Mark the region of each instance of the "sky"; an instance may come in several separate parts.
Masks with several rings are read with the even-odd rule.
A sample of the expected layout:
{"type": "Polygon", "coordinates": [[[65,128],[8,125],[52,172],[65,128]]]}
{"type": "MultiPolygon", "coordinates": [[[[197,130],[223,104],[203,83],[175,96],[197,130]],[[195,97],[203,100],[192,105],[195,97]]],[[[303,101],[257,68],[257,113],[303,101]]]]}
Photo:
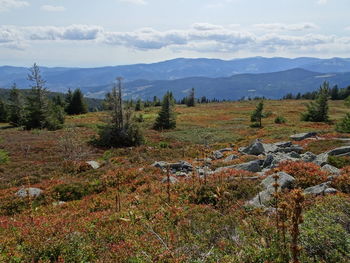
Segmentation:
{"type": "Polygon", "coordinates": [[[350,57],[350,0],[98,0],[0,0],[0,65],[29,66],[35,62],[43,66],[95,67],[141,63],[149,63],[181,57],[194,58],[211,58],[230,59],[259,56],[272,57],[318,57],[322,58],[339,57],[350,57]]]}

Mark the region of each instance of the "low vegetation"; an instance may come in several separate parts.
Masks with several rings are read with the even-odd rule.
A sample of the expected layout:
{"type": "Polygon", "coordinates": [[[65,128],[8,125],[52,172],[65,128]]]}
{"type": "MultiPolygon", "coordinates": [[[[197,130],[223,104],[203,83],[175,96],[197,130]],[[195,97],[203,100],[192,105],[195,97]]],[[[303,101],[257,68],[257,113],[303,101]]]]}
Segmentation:
{"type": "Polygon", "coordinates": [[[213,103],[197,103],[195,107],[174,104],[169,92],[165,97],[161,107],[144,103],[134,118],[126,104],[120,104],[121,93],[117,84],[109,95],[108,111],[65,116],[63,129],[52,131],[45,129],[22,130],[17,127],[1,125],[0,158],[0,262],[248,262],[333,262],[349,262],[350,241],[349,220],[350,214],[349,163],[338,160],[345,157],[330,157],[329,162],[341,168],[340,176],[333,180],[331,186],[340,191],[333,195],[305,196],[300,189],[323,183],[332,175],[313,163],[288,161],[280,163],[273,171],[283,171],[295,177],[295,190],[274,191],[270,209],[252,208],[246,203],[263,190],[261,182],[266,177],[257,177],[256,173],[231,169],[213,174],[196,170],[186,176],[170,173],[169,168],[162,169],[152,166],[155,161],[177,162],[181,160],[189,162],[194,166],[214,168],[257,160],[260,156],[240,155],[238,149],[259,138],[265,143],[288,141],[291,134],[316,130],[322,139],[307,139],[295,143],[307,150],[318,154],[347,144],[346,134],[335,132],[336,125],[348,110],[342,101],[329,101],[329,119],[335,122],[300,122],[300,112],[305,111],[305,100],[270,101],[248,101],[213,103]],[[43,191],[39,197],[29,196],[22,198],[16,193],[23,188],[37,188],[43,191]],[[209,161],[205,158],[212,157],[213,151],[223,148],[233,148],[223,152],[223,159],[209,161]],[[263,117],[263,125],[258,129],[250,127],[252,112],[259,117],[253,121],[259,124],[263,117]],[[141,115],[136,127],[143,133],[130,132],[129,127],[141,115]],[[277,124],[275,120],[280,116],[289,121],[277,124]],[[96,161],[98,168],[91,166],[87,161],[96,161]],[[231,154],[239,157],[226,160],[231,154]]]}

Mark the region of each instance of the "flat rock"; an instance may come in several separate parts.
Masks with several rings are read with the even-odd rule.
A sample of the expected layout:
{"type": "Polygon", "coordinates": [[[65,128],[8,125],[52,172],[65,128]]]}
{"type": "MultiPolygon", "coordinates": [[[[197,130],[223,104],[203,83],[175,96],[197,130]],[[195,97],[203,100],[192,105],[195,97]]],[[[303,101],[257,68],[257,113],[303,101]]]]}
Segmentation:
{"type": "Polygon", "coordinates": [[[94,161],[87,161],[86,163],[91,166],[91,168],[95,169],[99,169],[100,168],[100,164],[98,162],[94,161]]]}
{"type": "Polygon", "coordinates": [[[350,146],[345,146],[337,148],[336,148],[327,152],[329,156],[335,156],[346,155],[350,155],[350,146]]]}
{"type": "Polygon", "coordinates": [[[261,170],[261,165],[260,160],[255,160],[249,162],[236,165],[227,166],[225,167],[221,167],[215,170],[215,172],[219,172],[223,171],[227,169],[231,169],[242,170],[253,172],[260,172],[261,170]]]}
{"type": "Polygon", "coordinates": [[[43,192],[44,191],[38,188],[23,188],[16,192],[16,194],[17,196],[23,198],[30,196],[28,197],[38,197],[42,195],[43,192]]]}
{"type": "Polygon", "coordinates": [[[314,160],[318,157],[313,153],[311,152],[307,152],[301,155],[301,157],[302,161],[307,162],[311,162],[316,161],[314,160]]]}
{"type": "Polygon", "coordinates": [[[324,194],[326,189],[330,188],[329,185],[330,187],[330,182],[327,182],[314,186],[306,188],[304,191],[305,194],[319,195],[323,195],[324,194]]]}
{"type": "Polygon", "coordinates": [[[326,172],[330,173],[334,175],[339,175],[341,171],[339,171],[341,170],[331,165],[327,164],[325,165],[320,169],[326,172]]]}
{"type": "Polygon", "coordinates": [[[236,155],[232,154],[228,156],[224,159],[224,162],[230,162],[231,161],[240,158],[236,155]]]}
{"type": "Polygon", "coordinates": [[[303,133],[295,134],[291,136],[290,135],[290,139],[294,140],[295,141],[301,141],[308,138],[314,137],[318,134],[315,132],[306,132],[308,133],[303,133]]]}

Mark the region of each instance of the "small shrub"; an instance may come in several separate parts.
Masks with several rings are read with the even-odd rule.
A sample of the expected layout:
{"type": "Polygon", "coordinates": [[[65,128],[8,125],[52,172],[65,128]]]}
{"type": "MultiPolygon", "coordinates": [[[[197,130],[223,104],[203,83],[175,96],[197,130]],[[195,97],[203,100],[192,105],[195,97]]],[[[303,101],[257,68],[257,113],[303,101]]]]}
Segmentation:
{"type": "Polygon", "coordinates": [[[144,137],[140,129],[137,125],[133,124],[129,124],[124,127],[120,129],[113,125],[108,125],[101,129],[99,133],[99,139],[95,140],[95,144],[104,147],[124,147],[137,146],[141,145],[144,141],[144,137]]]}
{"type": "Polygon", "coordinates": [[[163,149],[168,148],[169,148],[169,144],[165,142],[160,142],[159,145],[159,147],[163,149]]]}
{"type": "Polygon", "coordinates": [[[4,164],[8,163],[10,159],[8,153],[4,150],[0,149],[0,164],[4,164]]]}
{"type": "Polygon", "coordinates": [[[330,196],[319,200],[317,204],[304,214],[304,222],[301,227],[301,236],[300,238],[303,249],[309,257],[313,259],[313,262],[326,262],[333,263],[344,262],[349,262],[350,254],[350,235],[349,231],[350,219],[350,203],[349,198],[338,196],[330,196]]]}
{"type": "Polygon", "coordinates": [[[350,157],[346,156],[329,156],[328,158],[328,162],[329,164],[334,166],[338,168],[342,168],[350,165],[350,157]]]}
{"type": "Polygon", "coordinates": [[[277,116],[274,121],[274,123],[278,124],[282,124],[286,123],[286,119],[282,116],[277,116]]]}
{"type": "Polygon", "coordinates": [[[350,194],[350,166],[346,166],[348,167],[343,168],[341,172],[341,175],[337,176],[332,182],[332,187],[333,187],[340,191],[344,193],[350,194]]]}
{"type": "Polygon", "coordinates": [[[81,183],[63,184],[55,186],[53,190],[53,194],[58,200],[63,201],[68,201],[79,200],[83,198],[85,196],[96,193],[99,193],[105,190],[105,188],[102,184],[98,182],[93,182],[95,183],[85,184],[81,183]]]}
{"type": "Polygon", "coordinates": [[[264,118],[268,118],[272,116],[274,114],[270,111],[267,111],[263,113],[262,117],[264,118]]]}
{"type": "Polygon", "coordinates": [[[298,187],[305,188],[317,185],[318,184],[325,182],[327,179],[327,173],[321,170],[319,166],[315,164],[311,163],[308,163],[300,161],[296,162],[290,161],[286,161],[281,163],[280,162],[279,169],[289,174],[295,178],[296,180],[296,186],[298,187]]]}
{"type": "Polygon", "coordinates": [[[336,131],[340,132],[341,133],[350,133],[350,115],[348,112],[343,119],[338,123],[337,123],[336,127],[336,131]]]}

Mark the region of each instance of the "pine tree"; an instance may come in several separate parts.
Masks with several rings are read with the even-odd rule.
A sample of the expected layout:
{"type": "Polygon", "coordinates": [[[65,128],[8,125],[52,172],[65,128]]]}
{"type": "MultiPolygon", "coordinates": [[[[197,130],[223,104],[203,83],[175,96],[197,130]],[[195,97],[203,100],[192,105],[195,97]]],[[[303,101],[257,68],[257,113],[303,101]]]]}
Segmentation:
{"type": "Polygon", "coordinates": [[[162,107],[159,113],[154,125],[154,129],[158,130],[167,129],[172,129],[176,127],[176,120],[175,115],[173,111],[174,106],[172,102],[172,98],[170,92],[168,92],[164,95],[162,103],[162,107]]]}
{"type": "Polygon", "coordinates": [[[141,99],[138,99],[135,106],[135,111],[141,111],[142,109],[142,104],[141,99]]]}
{"type": "Polygon", "coordinates": [[[187,102],[186,100],[186,105],[189,107],[194,107],[195,105],[195,92],[194,88],[192,88],[188,97],[187,102]]]}
{"type": "Polygon", "coordinates": [[[117,78],[118,83],[114,85],[112,91],[109,96],[108,103],[107,107],[111,109],[110,112],[110,117],[108,122],[106,126],[102,127],[99,132],[99,139],[95,142],[98,144],[105,147],[125,147],[141,145],[144,141],[142,133],[140,129],[136,124],[132,122],[131,117],[131,112],[129,109],[125,110],[122,99],[122,93],[121,84],[122,78],[117,78]]]}
{"type": "Polygon", "coordinates": [[[8,120],[8,113],[7,106],[4,101],[1,100],[1,97],[0,100],[0,122],[7,122],[8,120]]]}
{"type": "Polygon", "coordinates": [[[24,104],[22,96],[20,92],[17,88],[15,83],[14,83],[10,92],[9,99],[9,116],[8,116],[10,124],[16,127],[22,126],[25,122],[25,117],[24,104]]]}
{"type": "MultiPolygon", "coordinates": [[[[83,114],[87,113],[87,106],[84,100],[84,98],[82,93],[80,89],[75,89],[71,96],[70,102],[68,105],[66,109],[66,112],[70,115],[76,115],[83,114]]],[[[70,95],[67,95],[67,99],[69,96],[70,95]]]]}
{"type": "Polygon", "coordinates": [[[325,81],[320,88],[317,95],[316,94],[316,98],[315,102],[310,102],[307,106],[307,112],[302,114],[301,118],[303,121],[320,122],[325,122],[329,121],[328,110],[329,84],[329,83],[325,81]]]}
{"type": "Polygon", "coordinates": [[[262,127],[262,123],[263,111],[264,106],[263,101],[260,101],[256,107],[256,109],[252,112],[251,117],[251,122],[255,122],[257,127],[262,127]]]}

